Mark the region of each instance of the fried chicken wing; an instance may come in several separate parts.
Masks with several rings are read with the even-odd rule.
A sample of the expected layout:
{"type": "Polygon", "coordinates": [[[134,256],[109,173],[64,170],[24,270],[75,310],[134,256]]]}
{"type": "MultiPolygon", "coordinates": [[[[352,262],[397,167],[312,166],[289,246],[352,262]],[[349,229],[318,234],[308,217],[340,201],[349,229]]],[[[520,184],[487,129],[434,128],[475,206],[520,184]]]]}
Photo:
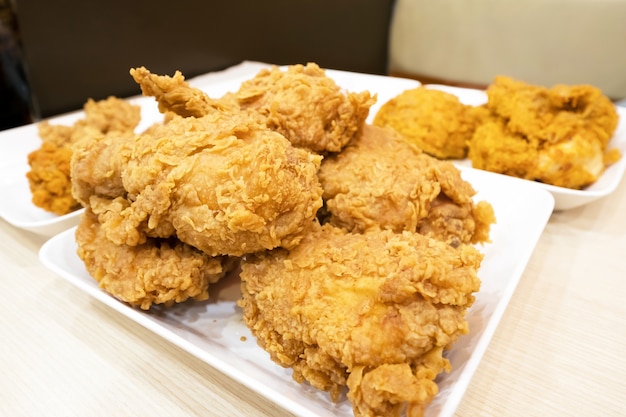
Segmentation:
{"type": "Polygon", "coordinates": [[[407,402],[411,416],[418,416],[437,393],[435,378],[440,372],[449,370],[450,363],[442,356],[443,351],[469,330],[464,316],[481,284],[477,272],[483,257],[473,246],[462,245],[455,249],[444,243],[413,232],[394,233],[390,230],[372,230],[362,234],[354,233],[327,224],[319,226],[291,251],[280,249],[245,257],[241,265],[242,293],[241,305],[245,322],[272,359],[279,364],[293,369],[293,378],[299,382],[307,381],[316,388],[330,392],[331,398],[336,401],[346,386],[356,417],[398,416],[407,402]]]}
{"type": "Polygon", "coordinates": [[[477,129],[470,143],[469,157],[474,167],[573,189],[580,189],[596,181],[608,166],[620,157],[618,150],[608,150],[608,144],[618,124],[618,116],[614,104],[595,87],[586,85],[558,85],[548,88],[532,85],[500,75],[487,90],[488,98],[487,106],[493,116],[486,126],[477,129]]]}
{"type": "Polygon", "coordinates": [[[254,78],[243,82],[236,95],[241,108],[254,110],[265,117],[269,127],[281,133],[296,146],[306,148],[318,153],[339,152],[346,143],[359,134],[375,99],[367,91],[359,93],[345,92],[316,64],[310,63],[305,66],[296,64],[283,71],[277,67],[261,70],[254,78]]]}
{"type": "Polygon", "coordinates": [[[120,99],[114,97],[110,97],[105,100],[95,101],[91,99],[84,104],[84,117],[71,126],[53,125],[48,122],[39,123],[39,134],[42,140],[42,146],[28,155],[28,162],[31,168],[26,174],[32,194],[32,201],[34,205],[56,214],[64,215],[81,207],[80,201],[76,200],[72,193],[72,183],[70,178],[72,153],[74,144],[80,141],[87,141],[111,134],[115,135],[132,133],[140,121],[140,108],[120,99]]]}
{"type": "Polygon", "coordinates": [[[410,142],[416,145],[429,155],[442,159],[462,159],[466,157],[468,149],[468,143],[481,120],[478,113],[473,110],[473,106],[462,104],[455,95],[445,92],[421,86],[413,89],[406,90],[382,105],[375,117],[373,123],[378,126],[385,126],[393,128],[401,134],[410,142]]]}
{"type": "Polygon", "coordinates": [[[400,232],[404,230],[415,231],[447,242],[454,246],[464,243],[475,243],[488,241],[490,226],[495,220],[492,207],[486,202],[474,203],[472,199],[476,192],[469,183],[463,180],[459,171],[452,163],[433,158],[407,142],[396,132],[388,128],[366,125],[361,136],[352,142],[340,153],[324,159],[319,174],[324,192],[323,197],[330,222],[335,225],[359,232],[378,227],[400,232]]]}
{"type": "Polygon", "coordinates": [[[75,234],[78,247],[77,253],[84,263],[91,276],[98,282],[100,287],[118,299],[145,310],[156,304],[170,305],[191,299],[204,300],[209,297],[208,286],[222,278],[232,266],[234,260],[224,257],[211,257],[194,248],[175,239],[150,239],[138,246],[116,245],[106,237],[96,214],[87,208],[80,221],[75,234]]]}
{"type": "Polygon", "coordinates": [[[161,113],[171,112],[179,115],[183,117],[200,117],[217,110],[221,110],[234,105],[234,102],[229,102],[212,99],[205,93],[201,90],[190,86],[180,71],[176,71],[173,77],[162,75],[152,74],[146,67],[139,67],[130,69],[130,74],[140,87],[144,96],[153,96],[156,100],[161,113]]]}

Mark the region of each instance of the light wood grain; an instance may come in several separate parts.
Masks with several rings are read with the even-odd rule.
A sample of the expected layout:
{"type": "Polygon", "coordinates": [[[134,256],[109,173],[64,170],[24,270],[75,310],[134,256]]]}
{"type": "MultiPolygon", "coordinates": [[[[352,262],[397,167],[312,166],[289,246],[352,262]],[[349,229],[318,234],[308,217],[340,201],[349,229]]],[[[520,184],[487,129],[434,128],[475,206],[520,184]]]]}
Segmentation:
{"type": "MultiPolygon", "coordinates": [[[[0,416],[226,416],[283,417],[291,415],[197,359],[85,294],[43,267],[38,260],[38,250],[46,239],[17,229],[0,219],[0,277],[2,301],[0,305],[0,416]]],[[[457,411],[457,417],[617,416],[626,414],[626,180],[614,194],[584,207],[552,215],[490,345],[457,411]]]]}

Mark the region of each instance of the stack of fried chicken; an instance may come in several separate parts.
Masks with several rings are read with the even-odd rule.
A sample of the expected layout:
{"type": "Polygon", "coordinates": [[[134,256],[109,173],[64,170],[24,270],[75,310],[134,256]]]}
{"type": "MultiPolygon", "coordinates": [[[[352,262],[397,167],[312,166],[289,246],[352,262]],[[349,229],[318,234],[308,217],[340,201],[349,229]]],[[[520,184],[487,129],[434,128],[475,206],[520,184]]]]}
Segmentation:
{"type": "Polygon", "coordinates": [[[437,392],[435,377],[451,367],[443,352],[469,330],[465,315],[481,285],[478,272],[483,256],[475,244],[487,242],[495,217],[490,203],[473,201],[476,192],[451,163],[432,158],[391,129],[365,124],[374,97],[368,92],[345,92],[315,64],[266,69],[241,85],[239,90],[216,99],[189,85],[179,71],[171,77],[152,74],[145,67],[130,70],[145,95],[154,96],[165,119],[140,133],[102,130],[73,143],[71,161],[72,195],[86,210],[76,231],[79,256],[101,288],[121,300],[141,309],[209,298],[209,286],[237,267],[241,281],[240,305],[245,323],[275,363],[292,369],[295,380],[329,392],[334,401],[346,392],[356,416],[420,416],[437,392]]]}
{"type": "MultiPolygon", "coordinates": [[[[487,104],[477,106],[463,104],[455,94],[423,86],[405,91],[383,104],[374,119],[373,125],[392,128],[428,155],[445,160],[469,160],[475,168],[572,189],[583,189],[597,181],[607,168],[622,157],[619,150],[610,148],[609,143],[616,129],[619,117],[614,105],[598,88],[588,85],[556,85],[549,88],[533,85],[504,76],[497,76],[487,90],[487,104]]],[[[264,94],[268,83],[290,83],[279,74],[266,79],[249,80],[245,91],[216,100],[209,98],[200,91],[186,92],[162,90],[157,83],[143,85],[145,94],[158,97],[160,109],[165,113],[171,112],[184,117],[201,117],[208,111],[243,108],[263,111],[266,126],[288,137],[292,144],[320,153],[341,151],[353,132],[340,130],[347,128],[341,123],[336,125],[332,137],[311,137],[313,130],[322,131],[327,127],[315,125],[326,120],[313,118],[309,115],[332,110],[338,103],[325,98],[325,91],[320,87],[315,98],[308,97],[295,108],[288,107],[301,94],[290,88],[274,92],[272,105],[264,94]]],[[[38,126],[43,145],[28,156],[30,170],[27,174],[34,205],[59,215],[67,214],[82,206],[73,196],[70,175],[70,162],[73,144],[83,138],[106,135],[133,134],[139,119],[139,108],[114,97],[99,102],[88,101],[84,107],[85,117],[72,126],[54,125],[44,122],[38,126]]],[[[136,69],[139,78],[145,75],[145,69],[136,69]]],[[[366,112],[369,106],[361,106],[366,112]]]]}

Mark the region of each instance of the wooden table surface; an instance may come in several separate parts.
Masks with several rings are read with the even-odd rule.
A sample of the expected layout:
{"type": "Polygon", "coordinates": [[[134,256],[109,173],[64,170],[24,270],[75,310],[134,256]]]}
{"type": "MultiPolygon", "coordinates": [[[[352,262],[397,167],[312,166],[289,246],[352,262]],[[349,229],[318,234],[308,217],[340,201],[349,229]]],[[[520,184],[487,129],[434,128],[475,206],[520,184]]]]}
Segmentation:
{"type": "MultiPolygon", "coordinates": [[[[42,266],[38,259],[38,251],[47,238],[14,228],[0,218],[0,277],[2,299],[0,321],[0,416],[287,416],[291,415],[198,359],[86,294],[42,266]]],[[[495,416],[626,416],[626,181],[622,181],[618,189],[610,196],[576,209],[553,213],[489,346],[456,413],[458,417],[495,416]]]]}

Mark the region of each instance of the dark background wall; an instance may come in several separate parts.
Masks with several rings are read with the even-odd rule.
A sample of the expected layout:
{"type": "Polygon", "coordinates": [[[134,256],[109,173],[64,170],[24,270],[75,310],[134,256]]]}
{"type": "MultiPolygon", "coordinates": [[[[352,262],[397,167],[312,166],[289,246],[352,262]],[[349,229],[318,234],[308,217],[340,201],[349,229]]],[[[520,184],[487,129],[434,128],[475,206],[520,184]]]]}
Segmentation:
{"type": "Polygon", "coordinates": [[[16,8],[31,87],[43,117],[79,109],[88,98],[100,99],[112,95],[124,97],[141,93],[129,74],[129,68],[143,65],[155,73],[172,75],[178,69],[188,78],[210,71],[222,69],[245,60],[256,60],[278,64],[317,62],[321,67],[382,74],[387,71],[387,43],[393,0],[245,0],[223,1],[179,0],[175,2],[160,0],[110,0],[106,1],[84,0],[16,0],[16,8]]]}

